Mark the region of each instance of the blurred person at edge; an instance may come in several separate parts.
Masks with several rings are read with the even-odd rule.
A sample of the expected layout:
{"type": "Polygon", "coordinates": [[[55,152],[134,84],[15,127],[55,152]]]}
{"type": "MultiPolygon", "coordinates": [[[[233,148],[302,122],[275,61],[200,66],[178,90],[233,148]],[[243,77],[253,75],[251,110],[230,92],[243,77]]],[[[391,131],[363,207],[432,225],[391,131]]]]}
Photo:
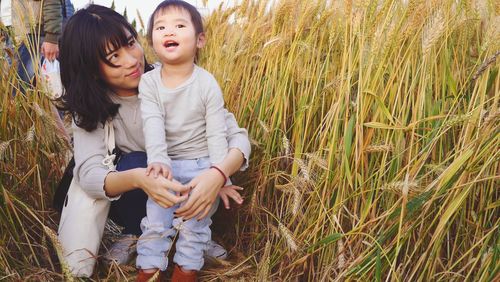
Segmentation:
{"type": "MultiPolygon", "coordinates": [[[[36,64],[40,65],[44,58],[50,61],[54,61],[59,56],[59,47],[58,42],[64,23],[74,14],[74,7],[70,0],[0,0],[0,22],[4,25],[5,29],[3,36],[3,40],[5,40],[5,48],[9,49],[14,56],[18,75],[22,84],[19,90],[24,94],[27,87],[33,86],[32,82],[35,75],[36,68],[36,64]],[[40,50],[41,57],[37,54],[40,50]]],[[[70,143],[70,136],[66,131],[60,115],[54,106],[51,110],[57,124],[58,130],[63,138],[70,143]]],[[[7,53],[5,56],[8,66],[12,64],[12,59],[7,53]]],[[[16,87],[13,88],[13,97],[16,92],[16,87]]]]}
{"type": "Polygon", "coordinates": [[[58,0],[46,0],[42,1],[28,0],[0,0],[0,5],[1,21],[8,31],[7,46],[13,49],[16,45],[16,50],[17,72],[25,87],[30,85],[35,73],[35,60],[40,57],[37,56],[39,50],[43,57],[51,61],[55,60],[59,54],[58,40],[62,30],[64,1],[58,0]]]}

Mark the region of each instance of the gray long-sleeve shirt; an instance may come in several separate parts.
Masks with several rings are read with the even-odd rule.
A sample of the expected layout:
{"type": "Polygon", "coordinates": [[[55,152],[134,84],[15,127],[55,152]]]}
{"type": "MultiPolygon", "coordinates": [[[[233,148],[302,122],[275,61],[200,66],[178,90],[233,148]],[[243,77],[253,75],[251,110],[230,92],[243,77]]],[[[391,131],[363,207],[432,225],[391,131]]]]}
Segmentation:
{"type": "Polygon", "coordinates": [[[184,82],[173,90],[164,86],[161,75],[162,66],[157,68],[143,75],[139,85],[139,98],[141,102],[141,110],[148,163],[158,162],[170,165],[171,159],[194,159],[209,156],[212,164],[220,163],[227,154],[226,125],[224,121],[224,103],[222,93],[214,77],[204,69],[195,65],[192,75],[184,82]]]}
{"type": "MultiPolygon", "coordinates": [[[[75,179],[90,196],[96,198],[108,198],[104,192],[104,181],[106,176],[110,171],[106,166],[102,165],[102,161],[106,155],[106,147],[104,141],[104,130],[102,124],[90,133],[81,128],[73,124],[75,165],[74,172],[75,179]]],[[[114,102],[120,104],[119,112],[113,120],[113,125],[115,133],[116,146],[126,153],[133,151],[145,151],[145,144],[142,125],[139,96],[121,97],[114,94],[110,94],[114,102]]],[[[227,127],[227,141],[229,144],[229,148],[237,148],[243,153],[245,160],[245,164],[241,167],[241,171],[247,168],[251,150],[247,132],[245,129],[239,127],[232,113],[225,110],[225,123],[227,127]]]]}

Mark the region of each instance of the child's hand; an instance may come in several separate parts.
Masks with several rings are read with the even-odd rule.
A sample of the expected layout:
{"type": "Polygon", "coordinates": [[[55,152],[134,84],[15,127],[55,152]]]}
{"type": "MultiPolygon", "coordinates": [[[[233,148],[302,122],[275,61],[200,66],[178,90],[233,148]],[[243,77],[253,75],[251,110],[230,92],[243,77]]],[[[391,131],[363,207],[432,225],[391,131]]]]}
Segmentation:
{"type": "Polygon", "coordinates": [[[243,201],[242,197],[238,191],[244,190],[243,189],[243,188],[238,186],[232,185],[228,186],[225,186],[220,189],[219,194],[223,202],[226,209],[230,209],[229,198],[233,199],[237,204],[241,205],[243,201]]]}
{"type": "Polygon", "coordinates": [[[156,179],[160,173],[164,177],[172,181],[173,175],[169,166],[162,163],[156,162],[153,163],[149,164],[146,171],[146,175],[150,176],[151,172],[156,179]]]}

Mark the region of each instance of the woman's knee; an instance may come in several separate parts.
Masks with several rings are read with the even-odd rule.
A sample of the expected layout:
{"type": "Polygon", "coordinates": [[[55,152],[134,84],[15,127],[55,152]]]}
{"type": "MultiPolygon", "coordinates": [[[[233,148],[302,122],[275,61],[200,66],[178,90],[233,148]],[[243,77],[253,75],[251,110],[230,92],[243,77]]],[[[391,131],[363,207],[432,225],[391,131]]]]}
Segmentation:
{"type": "Polygon", "coordinates": [[[116,168],[118,171],[122,171],[131,169],[136,168],[143,168],[147,167],[147,156],[145,152],[135,151],[133,152],[127,153],[122,155],[119,160],[116,168]]]}

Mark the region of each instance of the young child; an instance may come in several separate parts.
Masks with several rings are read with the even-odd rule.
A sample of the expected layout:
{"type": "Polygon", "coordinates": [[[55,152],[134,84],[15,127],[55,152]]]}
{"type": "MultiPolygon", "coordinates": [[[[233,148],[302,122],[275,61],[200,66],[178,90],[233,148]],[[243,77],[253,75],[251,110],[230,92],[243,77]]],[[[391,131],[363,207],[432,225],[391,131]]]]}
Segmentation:
{"type": "MultiPolygon", "coordinates": [[[[197,51],[205,45],[205,38],[200,13],[191,5],[181,0],[166,0],[159,4],[149,20],[148,37],[162,65],[143,75],[139,87],[139,93],[148,161],[148,172],[186,183],[205,169],[213,169],[219,172],[227,185],[228,180],[223,171],[216,166],[227,154],[228,148],[224,118],[224,103],[221,91],[214,77],[207,71],[195,65],[197,51]]],[[[184,221],[180,218],[175,218],[175,212],[179,205],[164,209],[150,198],[147,203],[147,214],[141,224],[143,231],[137,245],[138,256],[136,262],[139,272],[136,281],[147,281],[159,270],[164,271],[167,266],[167,256],[172,244],[172,238],[179,232],[174,259],[175,266],[172,281],[196,281],[197,273],[204,264],[203,253],[211,236],[210,226],[211,222],[210,216],[215,212],[219,199],[212,205],[210,210],[201,211],[198,217],[184,221]]],[[[241,203],[241,198],[236,201],[241,203]]]]}

